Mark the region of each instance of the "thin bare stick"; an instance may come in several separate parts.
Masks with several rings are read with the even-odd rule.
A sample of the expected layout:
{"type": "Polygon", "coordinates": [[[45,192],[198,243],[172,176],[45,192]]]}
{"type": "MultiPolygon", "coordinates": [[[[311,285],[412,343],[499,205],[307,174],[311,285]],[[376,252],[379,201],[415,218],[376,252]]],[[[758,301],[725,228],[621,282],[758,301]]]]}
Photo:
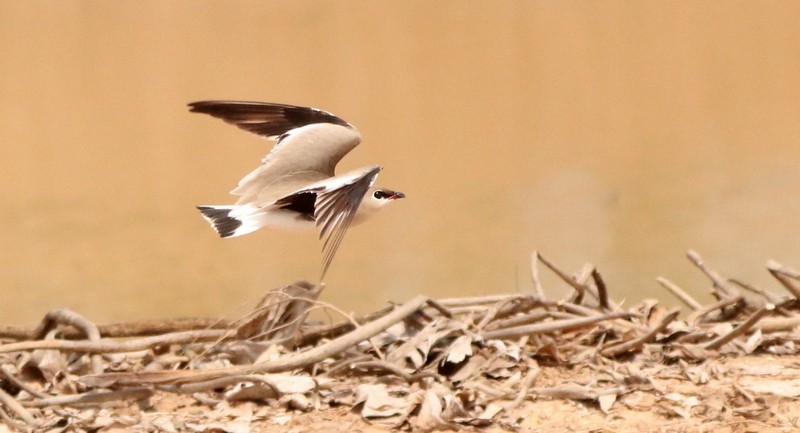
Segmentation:
{"type": "Polygon", "coordinates": [[[374,357],[370,355],[362,354],[354,357],[342,359],[332,364],[328,370],[323,373],[327,376],[332,377],[344,371],[349,369],[351,365],[361,362],[369,361],[374,359],[374,357]]]}
{"type": "Polygon", "coordinates": [[[509,298],[498,303],[487,311],[486,312],[476,327],[478,331],[483,330],[496,316],[500,309],[504,307],[512,301],[509,298]]]}
{"type": "Polygon", "coordinates": [[[64,406],[105,403],[105,402],[127,400],[141,400],[150,397],[153,393],[152,389],[145,387],[137,387],[123,390],[109,391],[95,390],[84,393],[50,397],[24,402],[24,406],[33,407],[64,406]]]}
{"type": "Polygon", "coordinates": [[[20,422],[13,418],[3,409],[2,405],[0,405],[0,425],[4,425],[13,429],[23,432],[28,432],[32,431],[31,427],[22,422],[20,422]]]}
{"type": "Polygon", "coordinates": [[[557,267],[547,259],[543,256],[541,254],[537,254],[537,257],[541,263],[542,263],[564,281],[577,291],[576,297],[582,297],[583,293],[587,291],[587,287],[577,281],[571,276],[557,267]]]}
{"type": "Polygon", "coordinates": [[[0,403],[3,405],[25,422],[28,426],[35,427],[39,424],[30,412],[25,409],[17,400],[0,388],[0,403]]]}
{"type": "Polygon", "coordinates": [[[538,251],[533,251],[531,258],[531,262],[530,266],[531,270],[531,279],[533,283],[534,287],[535,295],[541,300],[545,300],[545,295],[539,278],[538,267],[538,251]]]}
{"type": "Polygon", "coordinates": [[[428,299],[428,305],[441,313],[444,317],[449,318],[453,318],[453,314],[451,313],[449,309],[439,302],[435,300],[431,299],[428,299]]]}
{"type": "MultiPolygon", "coordinates": [[[[89,341],[97,343],[100,339],[100,333],[96,325],[83,316],[77,313],[67,309],[57,309],[48,312],[40,324],[34,332],[34,339],[42,339],[51,330],[60,325],[69,325],[81,331],[89,341]]],[[[102,358],[99,354],[91,355],[91,364],[93,373],[98,374],[103,372],[102,358]]]]}
{"type": "Polygon", "coordinates": [[[487,330],[494,330],[507,328],[541,321],[546,319],[552,317],[552,313],[547,311],[538,311],[502,320],[494,321],[487,326],[487,330]]]}
{"type": "Polygon", "coordinates": [[[771,303],[776,304],[781,302],[776,296],[770,293],[765,290],[750,284],[746,283],[734,278],[730,278],[728,281],[737,286],[741,287],[741,288],[761,296],[768,302],[771,303]]]}
{"type": "Polygon", "coordinates": [[[393,374],[405,380],[410,383],[418,382],[426,378],[431,377],[435,378],[440,381],[442,381],[441,376],[435,373],[429,372],[412,373],[392,363],[385,361],[375,360],[377,361],[369,361],[361,362],[350,365],[350,370],[362,369],[366,370],[371,369],[375,369],[384,370],[393,374]]]}
{"type": "Polygon", "coordinates": [[[712,312],[717,310],[721,310],[725,308],[736,304],[740,304],[744,299],[740,296],[736,297],[723,299],[713,304],[704,307],[700,310],[694,312],[686,319],[690,323],[695,323],[705,316],[712,312]]]}
{"type": "Polygon", "coordinates": [[[791,268],[783,265],[774,260],[769,260],[766,267],[774,269],[779,272],[788,277],[800,281],[800,271],[791,268]]]}
{"type": "Polygon", "coordinates": [[[148,349],[160,345],[192,343],[190,342],[217,340],[231,334],[226,330],[207,330],[203,331],[187,331],[123,341],[119,341],[108,339],[102,339],[98,341],[45,340],[27,341],[0,345],[0,353],[34,350],[39,349],[47,349],[88,353],[108,353],[131,352],[148,349]]]}
{"type": "Polygon", "coordinates": [[[27,383],[21,380],[9,371],[8,367],[4,365],[0,365],[0,372],[7,380],[27,393],[40,398],[47,397],[47,394],[35,389],[27,383]]]}
{"type": "Polygon", "coordinates": [[[595,267],[593,267],[591,275],[597,289],[598,293],[599,306],[604,310],[609,311],[611,307],[612,302],[610,301],[608,292],[607,287],[602,277],[599,273],[595,267]]]}
{"type": "Polygon", "coordinates": [[[174,388],[180,392],[190,394],[207,391],[219,388],[223,388],[244,382],[265,384],[272,389],[276,396],[280,396],[281,392],[275,382],[270,379],[268,375],[235,375],[231,376],[223,377],[201,382],[183,384],[174,388]]]}
{"type": "Polygon", "coordinates": [[[775,309],[775,304],[767,304],[755,312],[744,322],[726,334],[718,337],[706,344],[704,348],[708,350],[715,350],[739,336],[745,333],[756,325],[760,319],[767,315],[772,313],[775,309]]]}
{"type": "Polygon", "coordinates": [[[574,278],[577,284],[578,284],[585,289],[578,291],[577,289],[571,301],[576,304],[582,304],[585,294],[589,293],[596,297],[597,297],[587,284],[590,277],[592,273],[595,268],[593,264],[585,263],[578,274],[578,276],[574,278]]]}
{"type": "MultiPolygon", "coordinates": [[[[217,318],[181,318],[177,319],[160,319],[102,324],[96,325],[102,338],[116,338],[149,336],[182,331],[206,329],[229,329],[234,326],[231,321],[217,318]]],[[[0,338],[9,338],[19,340],[29,340],[34,339],[35,327],[9,326],[0,325],[0,338]]],[[[61,331],[61,338],[68,339],[85,338],[85,334],[75,329],[67,328],[61,331]]]]}
{"type": "Polygon", "coordinates": [[[323,345],[318,346],[303,352],[295,352],[275,360],[262,362],[251,366],[236,366],[223,368],[193,371],[168,371],[125,373],[109,373],[91,376],[85,376],[80,379],[84,383],[94,386],[107,386],[115,383],[122,386],[129,385],[183,383],[188,383],[208,380],[229,375],[269,373],[287,371],[303,368],[338,354],[359,343],[374,336],[416,312],[427,302],[428,298],[420,295],[400,306],[390,313],[347,334],[341,336],[323,345]]]}
{"type": "MultiPolygon", "coordinates": [[[[314,301],[316,305],[321,306],[325,308],[330,309],[338,313],[343,317],[348,320],[356,330],[360,325],[357,320],[352,317],[339,308],[329,303],[321,301],[314,301]]],[[[371,341],[368,341],[371,346],[380,359],[385,359],[385,356],[378,346],[371,341]]]]}
{"type": "Polygon", "coordinates": [[[515,408],[522,404],[530,389],[541,372],[541,371],[537,366],[529,370],[514,400],[503,407],[503,409],[507,411],[515,408]]]}
{"type": "Polygon", "coordinates": [[[800,326],[800,316],[798,317],[772,318],[765,318],[760,321],[756,327],[765,333],[790,330],[800,326]]]}
{"type": "MultiPolygon", "coordinates": [[[[324,338],[334,338],[351,331],[356,328],[351,322],[341,322],[341,323],[316,327],[311,328],[307,330],[301,330],[300,335],[297,339],[296,347],[301,347],[315,344],[320,340],[324,338]]],[[[361,318],[356,319],[357,324],[362,324],[384,316],[393,310],[393,306],[389,306],[381,310],[368,314],[361,318]]]]}
{"type": "Polygon", "coordinates": [[[523,295],[517,294],[504,294],[502,295],[494,295],[474,297],[458,298],[447,298],[438,300],[438,303],[449,308],[479,305],[491,304],[496,303],[509,298],[518,298],[523,295]]]}
{"type": "Polygon", "coordinates": [[[771,259],[767,264],[768,271],[790,292],[793,297],[800,299],[800,285],[794,281],[798,278],[797,272],[785,267],[779,263],[771,259]]]}
{"type": "Polygon", "coordinates": [[[657,326],[645,334],[632,340],[619,344],[602,349],[600,352],[603,356],[610,357],[614,357],[633,350],[637,350],[647,343],[651,341],[679,316],[681,310],[677,308],[666,314],[658,326],[657,326]]]}
{"type": "Polygon", "coordinates": [[[590,317],[585,317],[548,322],[528,325],[485,332],[480,335],[484,340],[494,339],[504,339],[520,337],[520,336],[552,332],[583,327],[605,321],[619,318],[630,317],[629,313],[613,313],[605,315],[598,315],[590,317]]]}
{"type": "Polygon", "coordinates": [[[656,280],[658,283],[668,290],[680,300],[689,307],[693,310],[697,311],[703,309],[703,306],[686,292],[678,286],[667,279],[663,277],[657,277],[656,280]]]}
{"type": "Polygon", "coordinates": [[[726,298],[735,297],[739,295],[737,290],[730,285],[725,279],[720,276],[720,274],[708,267],[697,251],[689,250],[687,256],[691,262],[697,266],[711,281],[717,293],[721,294],[721,298],[726,298]]]}

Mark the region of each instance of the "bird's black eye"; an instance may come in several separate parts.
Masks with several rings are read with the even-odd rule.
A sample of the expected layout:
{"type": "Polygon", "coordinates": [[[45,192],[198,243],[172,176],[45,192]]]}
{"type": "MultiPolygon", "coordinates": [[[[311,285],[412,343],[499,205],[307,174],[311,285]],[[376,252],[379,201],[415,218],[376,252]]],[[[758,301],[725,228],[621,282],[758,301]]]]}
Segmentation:
{"type": "Polygon", "coordinates": [[[386,197],[386,194],[382,191],[378,190],[373,193],[373,197],[377,199],[382,199],[386,197]]]}

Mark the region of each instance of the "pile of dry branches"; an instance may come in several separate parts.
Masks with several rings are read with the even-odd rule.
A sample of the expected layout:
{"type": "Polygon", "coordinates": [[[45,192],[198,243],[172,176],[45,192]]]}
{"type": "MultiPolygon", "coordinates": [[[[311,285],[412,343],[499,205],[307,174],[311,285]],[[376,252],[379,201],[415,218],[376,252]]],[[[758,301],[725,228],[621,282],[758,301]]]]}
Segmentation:
{"type": "MultiPolygon", "coordinates": [[[[270,292],[249,316],[238,321],[182,320],[97,326],[73,311],[51,311],[36,329],[0,328],[0,418],[9,426],[22,430],[63,427],[94,431],[146,422],[154,393],[175,393],[209,408],[230,407],[241,401],[265,403],[262,415],[280,422],[279,409],[303,411],[339,406],[351,408],[369,422],[426,429],[497,425],[513,429],[522,415],[516,410],[525,400],[543,397],[587,401],[605,413],[623,396],[642,389],[653,389],[642,366],[689,365],[723,354],[797,354],[800,337],[800,273],[771,261],[767,269],[790,294],[782,298],[739,281],[724,278],[706,265],[697,253],[689,252],[689,259],[710,279],[715,303],[703,306],[672,282],[660,277],[657,281],[689,307],[688,317],[679,318],[680,309],[667,309],[650,300],[625,311],[613,300],[598,270],[589,264],[572,276],[535,252],[531,267],[535,293],[434,300],[421,296],[357,319],[349,318],[340,323],[322,324],[307,319],[310,311],[321,307],[335,309],[317,300],[323,287],[302,281],[270,292]],[[545,387],[538,379],[543,367],[550,366],[587,366],[598,373],[586,383],[560,383],[545,387]],[[566,300],[550,300],[545,296],[538,277],[537,265],[541,263],[574,289],[566,300]]],[[[188,420],[181,427],[192,430],[188,420]]]]}

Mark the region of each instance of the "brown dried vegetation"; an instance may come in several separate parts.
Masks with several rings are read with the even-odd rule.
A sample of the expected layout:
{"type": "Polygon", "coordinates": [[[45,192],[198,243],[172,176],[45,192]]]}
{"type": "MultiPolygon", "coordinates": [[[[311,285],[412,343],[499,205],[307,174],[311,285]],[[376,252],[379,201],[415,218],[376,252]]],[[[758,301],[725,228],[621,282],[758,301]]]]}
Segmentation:
{"type": "Polygon", "coordinates": [[[269,292],[251,315],[236,322],[196,319],[97,326],[73,311],[58,310],[48,313],[36,329],[0,327],[0,431],[163,431],[242,432],[268,428],[272,431],[328,431],[354,425],[356,429],[391,428],[429,431],[467,428],[518,431],[797,431],[800,388],[800,331],[800,273],[771,261],[767,269],[790,294],[783,297],[722,276],[708,267],[697,253],[689,252],[689,260],[710,279],[715,302],[704,306],[664,277],[657,281],[689,307],[686,318],[649,300],[625,311],[614,301],[595,266],[587,265],[573,277],[535,252],[531,269],[536,293],[436,300],[420,296],[357,319],[348,317],[342,323],[320,324],[307,319],[310,312],[319,308],[336,309],[316,300],[323,288],[303,281],[269,292]],[[537,278],[540,262],[574,289],[568,299],[548,300],[537,278]]]}

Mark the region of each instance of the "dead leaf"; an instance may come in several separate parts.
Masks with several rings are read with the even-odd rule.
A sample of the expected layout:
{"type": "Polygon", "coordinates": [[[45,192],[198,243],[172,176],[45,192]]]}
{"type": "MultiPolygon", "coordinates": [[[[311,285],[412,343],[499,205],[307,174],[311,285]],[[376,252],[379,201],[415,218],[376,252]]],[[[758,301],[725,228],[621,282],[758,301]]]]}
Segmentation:
{"type": "Polygon", "coordinates": [[[464,365],[460,367],[457,371],[450,376],[450,380],[455,383],[459,383],[464,381],[471,377],[478,375],[480,371],[486,368],[487,364],[487,358],[481,354],[475,354],[468,359],[464,365]]]}
{"type": "Polygon", "coordinates": [[[490,420],[503,410],[503,406],[495,403],[490,403],[485,409],[482,413],[477,416],[477,419],[484,420],[490,420]]]}
{"type": "Polygon", "coordinates": [[[473,354],[472,345],[472,336],[462,335],[455,339],[448,349],[447,354],[444,360],[444,363],[449,363],[458,364],[464,361],[465,359],[473,354]]]}
{"type": "Polygon", "coordinates": [[[282,394],[305,393],[314,390],[316,387],[316,383],[314,379],[309,376],[284,374],[267,374],[263,376],[271,383],[275,385],[282,394]]]}
{"type": "Polygon", "coordinates": [[[365,418],[369,419],[378,418],[400,418],[398,422],[403,422],[412,409],[416,406],[416,403],[409,402],[405,399],[391,396],[385,384],[361,384],[356,389],[356,404],[363,403],[361,410],[361,415],[365,418]]]}
{"type": "Polygon", "coordinates": [[[610,410],[617,398],[617,394],[607,394],[596,397],[600,408],[603,413],[608,414],[610,410]]]}
{"type": "Polygon", "coordinates": [[[440,318],[431,322],[415,335],[395,349],[387,358],[388,362],[399,363],[402,361],[407,361],[417,370],[426,363],[430,350],[442,339],[448,336],[456,330],[464,327],[463,323],[453,320],[444,318],[440,318]]]}
{"type": "Polygon", "coordinates": [[[692,417],[692,409],[696,406],[700,404],[700,402],[698,398],[694,396],[688,396],[678,393],[671,393],[663,396],[662,400],[669,402],[666,408],[685,419],[692,417]]]}
{"type": "Polygon", "coordinates": [[[430,390],[424,392],[424,397],[417,416],[413,423],[418,430],[424,431],[428,431],[436,429],[455,429],[454,425],[443,420],[441,415],[443,410],[440,397],[430,390]]]}
{"type": "Polygon", "coordinates": [[[275,392],[273,387],[264,383],[240,383],[224,394],[225,401],[264,401],[278,398],[279,394],[275,392]]]}

